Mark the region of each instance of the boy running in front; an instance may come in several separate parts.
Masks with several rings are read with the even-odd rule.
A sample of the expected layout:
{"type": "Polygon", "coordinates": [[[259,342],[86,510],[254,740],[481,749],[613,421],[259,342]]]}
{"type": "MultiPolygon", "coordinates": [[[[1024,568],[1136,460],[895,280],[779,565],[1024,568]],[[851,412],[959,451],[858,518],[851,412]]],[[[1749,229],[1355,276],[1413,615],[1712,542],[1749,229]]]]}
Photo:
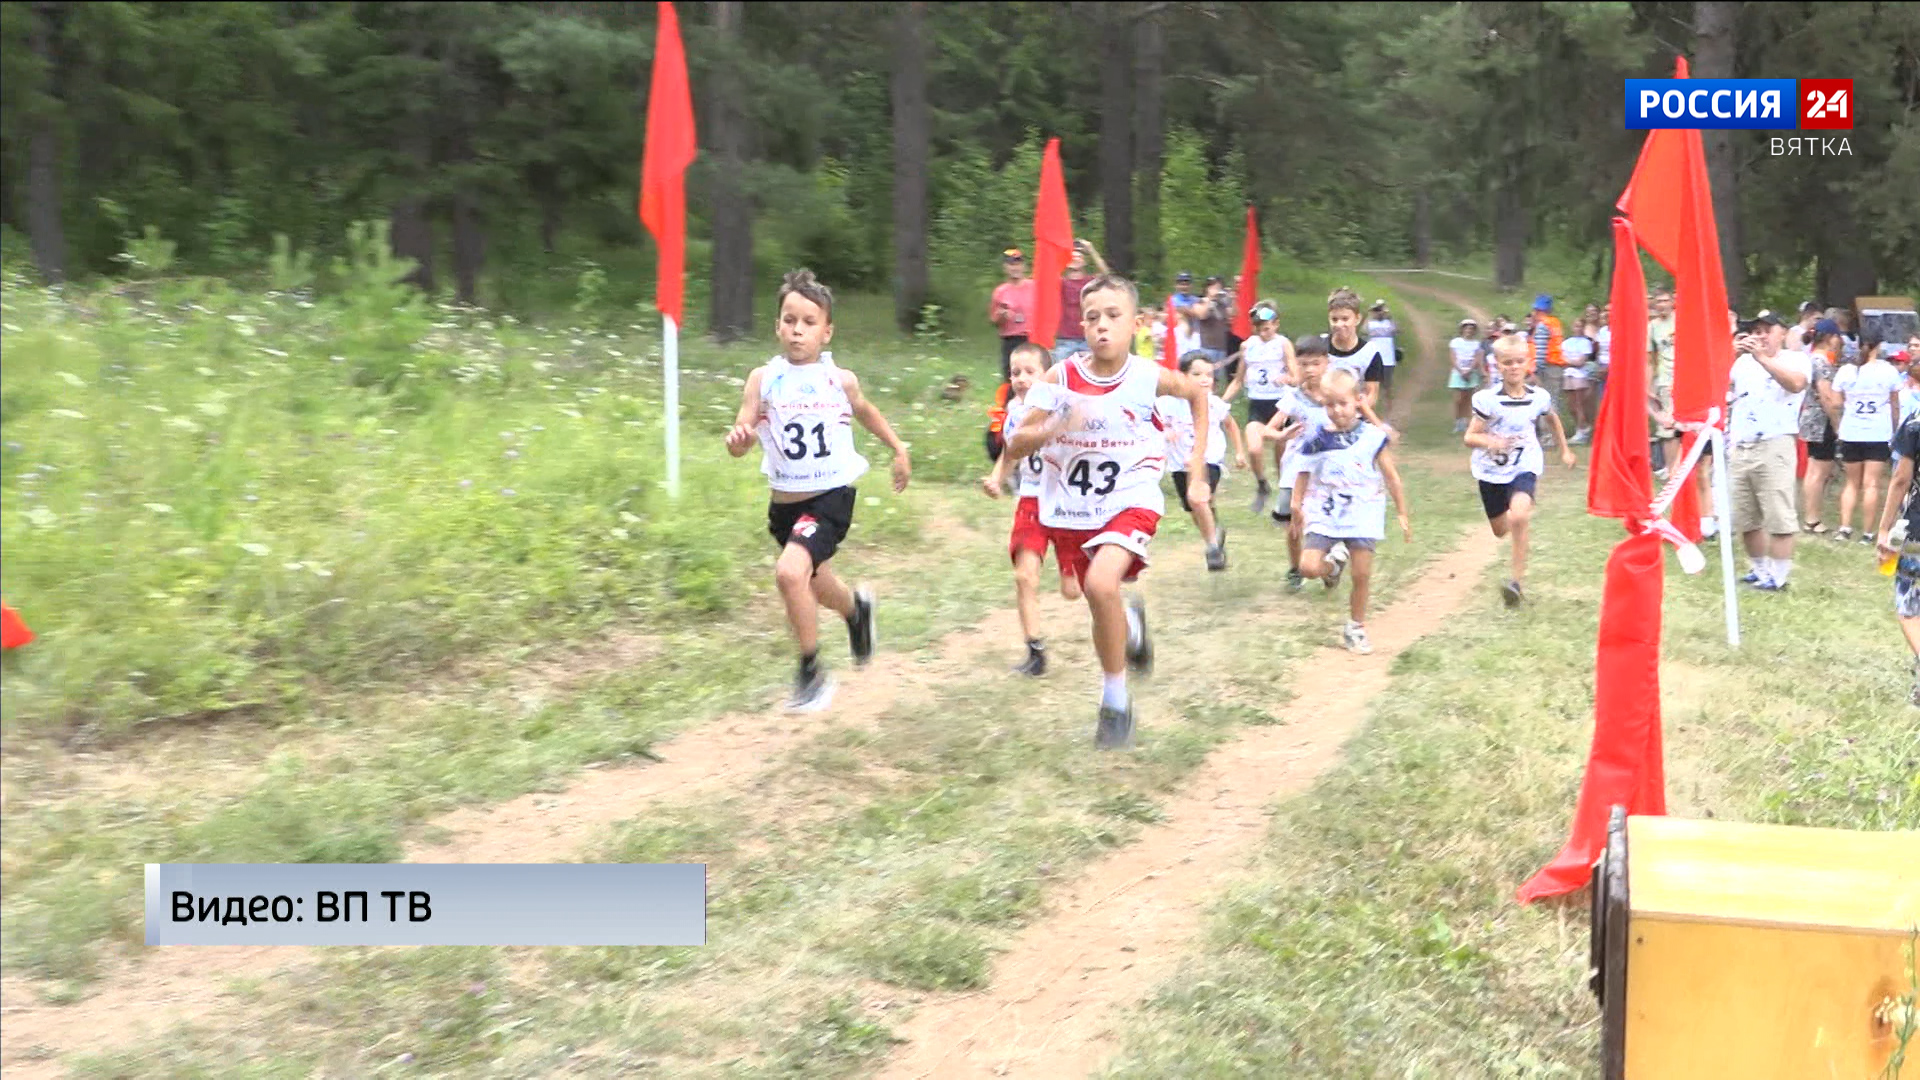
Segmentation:
{"type": "MultiPolygon", "coordinates": [[[[1017,471],[1017,504],[1008,548],[1014,569],[1017,611],[1027,648],[1026,660],[1014,669],[1017,673],[1037,678],[1046,671],[1045,649],[1039,626],[1038,591],[1040,571],[1048,545],[1047,533],[1040,520],[1039,501],[1043,463],[1039,454],[1017,459],[1003,451],[983,485],[988,496],[999,499],[1009,472],[1017,471]]],[[[1030,342],[1016,347],[1010,357],[1010,394],[1006,408],[1006,432],[1016,431],[1027,413],[1026,394],[1042,375],[1050,359],[1047,350],[1030,342]]],[[[1061,581],[1062,595],[1072,601],[1080,598],[1078,582],[1063,571],[1061,581]]]]}
{"type": "Polygon", "coordinates": [[[1502,384],[1479,391],[1472,398],[1473,418],[1463,441],[1473,449],[1471,467],[1490,526],[1496,537],[1512,536],[1511,577],[1502,589],[1503,600],[1510,609],[1521,604],[1531,515],[1538,478],[1544,470],[1544,452],[1536,429],[1541,417],[1550,418],[1563,466],[1572,469],[1578,464],[1547,390],[1527,383],[1531,357],[1528,343],[1520,336],[1506,336],[1495,345],[1502,384]]]}
{"type": "Polygon", "coordinates": [[[1323,378],[1328,369],[1327,340],[1320,335],[1304,335],[1294,342],[1295,364],[1298,383],[1281,403],[1275,422],[1284,421],[1287,426],[1274,432],[1276,443],[1283,448],[1279,471],[1280,491],[1272,512],[1272,519],[1276,525],[1287,529],[1289,564],[1287,587],[1290,592],[1298,592],[1305,583],[1300,570],[1302,554],[1300,535],[1289,527],[1293,517],[1294,482],[1298,472],[1299,449],[1310,435],[1328,426],[1323,394],[1323,378]]]}
{"type": "MultiPolygon", "coordinates": [[[[1208,571],[1226,570],[1225,542],[1227,530],[1218,526],[1210,503],[1191,503],[1188,497],[1189,474],[1183,469],[1189,447],[1195,436],[1195,426],[1185,398],[1167,396],[1159,399],[1157,406],[1168,427],[1167,438],[1175,468],[1172,475],[1175,490],[1184,510],[1190,513],[1205,543],[1205,557],[1208,571]]],[[[1235,450],[1236,468],[1247,468],[1247,453],[1238,427],[1232,418],[1226,402],[1220,396],[1210,396],[1208,414],[1210,429],[1207,442],[1207,480],[1210,490],[1217,490],[1229,440],[1235,450]]],[[[1196,351],[1180,359],[1180,370],[1211,395],[1214,373],[1213,365],[1205,353],[1196,351]]]]}
{"type": "Polygon", "coordinates": [[[1349,617],[1341,637],[1345,648],[1365,655],[1373,650],[1364,625],[1374,551],[1385,535],[1385,502],[1391,496],[1403,534],[1410,543],[1412,535],[1402,486],[1385,430],[1360,418],[1360,382],[1347,370],[1334,370],[1323,379],[1328,426],[1309,435],[1301,447],[1292,503],[1291,532],[1304,535],[1305,553],[1300,570],[1303,577],[1324,579],[1330,588],[1338,584],[1350,560],[1353,570],[1349,617]]]}
{"type": "MultiPolygon", "coordinates": [[[[1256,332],[1253,338],[1243,343],[1240,352],[1241,365],[1221,397],[1229,405],[1244,385],[1248,401],[1246,433],[1248,457],[1257,488],[1251,509],[1256,515],[1264,510],[1272,494],[1264,464],[1263,440],[1272,439],[1281,425],[1272,422],[1294,379],[1292,374],[1293,344],[1278,334],[1278,308],[1270,301],[1261,301],[1251,312],[1256,332]]],[[[1275,438],[1272,452],[1277,470],[1283,447],[1275,438]]],[[[1279,481],[1284,485],[1288,478],[1282,475],[1279,481]]]]}
{"type": "Polygon", "coordinates": [[[745,455],[757,439],[763,448],[763,469],[772,492],[768,513],[769,532],[782,549],[774,571],[800,655],[799,670],[787,709],[796,712],[816,712],[828,706],[835,686],[818,661],[818,606],[828,607],[846,619],[854,663],[864,667],[874,650],[874,598],[869,588],[850,590],[827,566],[851,525],[856,498],[854,482],[869,469],[855,447],[851,427],[855,418],[893,451],[892,474],[894,492],[904,491],[910,476],[909,453],[876,407],[862,395],[857,376],[820,355],[832,338],[832,293],[804,268],[787,274],[779,291],[776,335],[783,353],[751,372],[744,387],[742,405],[724,443],[734,458],[745,455]]]}
{"type": "Polygon", "coordinates": [[[1039,510],[1063,572],[1079,579],[1092,619],[1094,644],[1104,675],[1095,746],[1108,749],[1132,746],[1134,718],[1126,670],[1150,671],[1153,657],[1142,602],[1123,599],[1122,586],[1146,568],[1147,550],[1165,505],[1159,482],[1166,467],[1167,444],[1156,414],[1156,400],[1164,395],[1185,398],[1197,431],[1187,462],[1189,503],[1195,506],[1211,502],[1211,489],[1205,473],[1210,393],[1185,376],[1128,353],[1138,296],[1132,281],[1106,273],[1090,281],[1081,291],[1083,326],[1090,352],[1069,356],[1028,390],[1024,421],[1008,438],[1008,451],[1017,458],[1040,452],[1044,462],[1039,510]]]}

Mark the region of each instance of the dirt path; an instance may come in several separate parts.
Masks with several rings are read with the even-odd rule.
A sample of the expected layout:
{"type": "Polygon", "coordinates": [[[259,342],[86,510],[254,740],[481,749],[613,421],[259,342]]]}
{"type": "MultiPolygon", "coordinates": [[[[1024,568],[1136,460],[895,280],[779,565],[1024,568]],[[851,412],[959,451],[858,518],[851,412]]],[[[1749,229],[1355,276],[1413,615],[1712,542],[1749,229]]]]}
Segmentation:
{"type": "Polygon", "coordinates": [[[1282,725],[1253,727],[1215,752],[1167,810],[1167,820],[1127,848],[1089,870],[1059,902],[1056,913],[1027,928],[996,966],[993,987],[984,993],[930,1001],[901,1033],[909,1041],[878,1075],[886,1080],[958,1077],[1076,1078],[1096,1070],[1117,1045],[1114,1008],[1129,1005],[1171,972],[1198,934],[1204,905],[1219,894],[1221,879],[1241,866],[1258,845],[1274,800],[1301,791],[1335,761],[1342,745],[1365,719],[1372,698],[1386,687],[1394,657],[1420,637],[1443,628],[1467,600],[1494,551],[1493,541],[1478,527],[1464,532],[1453,548],[1426,568],[1401,599],[1371,621],[1376,652],[1363,658],[1325,647],[1303,664],[1295,698],[1276,714],[1282,725]]]}

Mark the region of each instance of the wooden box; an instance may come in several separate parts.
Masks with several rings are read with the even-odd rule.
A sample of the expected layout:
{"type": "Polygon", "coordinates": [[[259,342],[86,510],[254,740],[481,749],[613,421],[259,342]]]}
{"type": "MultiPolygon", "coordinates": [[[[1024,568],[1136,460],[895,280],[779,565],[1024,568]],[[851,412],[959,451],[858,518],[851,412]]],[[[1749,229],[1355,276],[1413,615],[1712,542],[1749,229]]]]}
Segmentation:
{"type": "Polygon", "coordinates": [[[1914,936],[1920,933],[1920,832],[1873,833],[1626,815],[1616,807],[1607,852],[1594,878],[1594,986],[1603,1006],[1603,1073],[1610,1080],[1880,1080],[1884,1077],[1920,1080],[1920,1036],[1903,1017],[1902,1001],[1912,1001],[1914,936]],[[1910,1036],[1900,1072],[1887,1071],[1903,1032],[1910,1036]]]}

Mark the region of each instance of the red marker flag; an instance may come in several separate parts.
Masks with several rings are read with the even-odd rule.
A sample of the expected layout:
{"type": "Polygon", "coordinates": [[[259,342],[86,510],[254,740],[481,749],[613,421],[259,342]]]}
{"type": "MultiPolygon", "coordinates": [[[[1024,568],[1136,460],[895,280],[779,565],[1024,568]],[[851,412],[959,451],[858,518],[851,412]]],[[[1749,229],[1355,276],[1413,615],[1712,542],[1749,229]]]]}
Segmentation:
{"type": "Polygon", "coordinates": [[[676,12],[671,2],[658,2],[658,34],[650,89],[638,216],[655,239],[658,250],[656,306],[678,326],[683,316],[685,237],[684,172],[696,155],[696,136],[686,62],[676,12]]]}
{"type": "Polygon", "coordinates": [[[1249,204],[1247,211],[1242,270],[1239,280],[1231,329],[1233,334],[1244,340],[1253,337],[1251,313],[1256,302],[1258,289],[1257,280],[1260,267],[1260,248],[1255,209],[1249,204]]]}
{"type": "Polygon", "coordinates": [[[1073,244],[1073,231],[1059,152],[1059,138],[1052,138],[1044,149],[1034,223],[1034,307],[1029,323],[1029,340],[1048,349],[1054,345],[1061,314],[1061,273],[1070,261],[1073,244]]]}
{"type": "Polygon", "coordinates": [[[1596,419],[1589,474],[1589,514],[1632,522],[1647,517],[1652,497],[1646,415],[1646,349],[1647,323],[1646,288],[1633,226],[1622,217],[1612,219],[1615,243],[1614,270],[1609,302],[1612,356],[1635,360],[1619,363],[1613,370],[1596,419]]]}
{"type": "Polygon", "coordinates": [[[28,628],[15,610],[0,602],[0,649],[10,650],[26,645],[35,639],[33,632],[28,628]]]}

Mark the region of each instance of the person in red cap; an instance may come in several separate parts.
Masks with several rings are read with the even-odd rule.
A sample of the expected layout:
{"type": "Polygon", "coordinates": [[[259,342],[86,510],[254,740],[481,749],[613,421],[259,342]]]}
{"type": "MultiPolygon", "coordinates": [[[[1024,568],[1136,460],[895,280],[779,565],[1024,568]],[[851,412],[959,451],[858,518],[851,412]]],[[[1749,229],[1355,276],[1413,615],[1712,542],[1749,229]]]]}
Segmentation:
{"type": "Polygon", "coordinates": [[[990,320],[997,329],[1000,339],[1000,360],[1004,383],[1009,377],[1009,361],[1014,349],[1028,340],[1028,325],[1034,304],[1034,283],[1028,275],[1024,254],[1017,246],[1003,250],[1002,262],[1005,279],[994,288],[990,302],[990,320]]]}

